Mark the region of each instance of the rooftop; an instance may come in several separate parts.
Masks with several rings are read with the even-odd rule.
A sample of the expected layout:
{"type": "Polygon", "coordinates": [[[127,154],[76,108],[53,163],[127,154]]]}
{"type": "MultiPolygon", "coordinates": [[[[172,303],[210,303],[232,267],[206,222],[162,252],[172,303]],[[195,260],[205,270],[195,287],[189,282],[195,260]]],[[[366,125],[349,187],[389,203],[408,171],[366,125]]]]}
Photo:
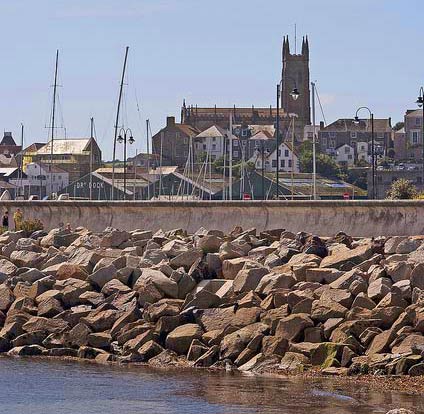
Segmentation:
{"type": "MultiPolygon", "coordinates": [[[[321,129],[321,132],[332,131],[358,131],[371,132],[371,123],[369,119],[360,119],[359,124],[355,123],[353,118],[342,118],[335,121],[321,129]]],[[[385,118],[381,119],[377,118],[374,118],[374,128],[375,132],[391,132],[391,118],[385,118]]]]}
{"type": "MultiPolygon", "coordinates": [[[[55,155],[62,154],[85,154],[90,151],[90,146],[91,138],[80,138],[76,139],[54,139],[53,144],[53,152],[55,155]]],[[[38,149],[37,154],[51,154],[51,140],[46,144],[38,149]]]]}

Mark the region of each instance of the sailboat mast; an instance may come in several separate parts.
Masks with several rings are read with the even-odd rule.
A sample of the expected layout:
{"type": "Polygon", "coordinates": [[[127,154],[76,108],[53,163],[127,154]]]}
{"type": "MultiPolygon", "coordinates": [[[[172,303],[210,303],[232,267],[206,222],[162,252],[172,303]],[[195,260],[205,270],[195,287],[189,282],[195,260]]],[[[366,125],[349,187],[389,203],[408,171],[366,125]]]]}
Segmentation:
{"type": "Polygon", "coordinates": [[[113,148],[112,173],[112,182],[111,197],[114,201],[115,171],[116,146],[119,125],[118,124],[122,97],[123,87],[127,62],[129,47],[127,46],[126,48],[123,67],[121,79],[119,96],[118,101],[116,116],[115,125],[114,139],[113,148]]]}
{"type": "Polygon", "coordinates": [[[55,72],[53,90],[52,116],[51,121],[51,142],[50,165],[49,170],[50,176],[50,193],[54,192],[53,191],[53,170],[54,144],[55,119],[56,102],[57,86],[58,61],[59,50],[56,51],[55,72]]]}

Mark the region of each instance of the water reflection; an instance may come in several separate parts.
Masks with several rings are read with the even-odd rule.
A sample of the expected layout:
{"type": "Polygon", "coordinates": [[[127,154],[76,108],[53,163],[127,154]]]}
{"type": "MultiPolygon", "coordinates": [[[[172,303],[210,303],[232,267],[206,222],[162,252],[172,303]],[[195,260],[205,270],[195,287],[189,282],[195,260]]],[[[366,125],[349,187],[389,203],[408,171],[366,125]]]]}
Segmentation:
{"type": "Polygon", "coordinates": [[[247,376],[233,373],[210,373],[205,371],[149,369],[145,367],[114,367],[68,362],[0,359],[0,404],[2,411],[11,414],[23,413],[40,414],[75,413],[98,414],[128,414],[149,412],[153,414],[195,413],[214,414],[248,414],[252,413],[271,414],[278,413],[291,414],[320,413],[325,414],[353,414],[385,413],[392,408],[402,407],[411,409],[418,413],[424,412],[423,397],[399,392],[387,391],[377,391],[365,385],[348,384],[341,385],[330,379],[293,379],[247,376]]]}

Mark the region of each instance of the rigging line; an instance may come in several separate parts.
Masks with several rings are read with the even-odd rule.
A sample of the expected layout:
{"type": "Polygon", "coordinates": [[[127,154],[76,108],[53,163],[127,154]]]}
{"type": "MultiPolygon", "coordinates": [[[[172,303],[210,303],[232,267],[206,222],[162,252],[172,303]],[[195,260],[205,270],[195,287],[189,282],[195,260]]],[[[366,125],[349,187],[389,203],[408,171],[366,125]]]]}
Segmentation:
{"type": "MultiPolygon", "coordinates": [[[[144,135],[143,134],[144,124],[142,120],[141,112],[138,98],[137,91],[136,87],[134,86],[134,88],[136,104],[138,118],[140,131],[140,136],[144,135]]],[[[135,83],[133,84],[135,85],[135,83]]]]}
{"type": "Polygon", "coordinates": [[[315,87],[315,91],[317,96],[318,102],[320,107],[324,122],[324,125],[327,126],[327,124],[325,116],[321,102],[318,91],[316,84],[315,87]]]}

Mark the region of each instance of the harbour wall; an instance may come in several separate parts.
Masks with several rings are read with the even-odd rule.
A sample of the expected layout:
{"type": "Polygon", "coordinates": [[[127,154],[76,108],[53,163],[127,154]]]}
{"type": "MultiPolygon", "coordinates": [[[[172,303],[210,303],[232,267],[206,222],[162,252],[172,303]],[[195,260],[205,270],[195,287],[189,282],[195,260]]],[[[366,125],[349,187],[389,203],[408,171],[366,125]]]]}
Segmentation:
{"type": "Polygon", "coordinates": [[[110,226],[126,230],[143,229],[155,231],[159,229],[167,230],[182,228],[193,233],[201,227],[229,231],[236,225],[240,225],[244,229],[254,227],[259,231],[276,228],[283,228],[294,232],[305,231],[324,236],[329,236],[342,231],[354,236],[424,235],[424,201],[416,200],[383,200],[379,201],[365,200],[362,201],[180,201],[176,202],[156,201],[0,201],[0,212],[8,210],[12,221],[13,212],[18,208],[22,209],[25,219],[34,218],[41,220],[47,230],[56,227],[61,223],[65,224],[70,223],[72,227],[83,226],[95,231],[101,231],[110,226]]]}

